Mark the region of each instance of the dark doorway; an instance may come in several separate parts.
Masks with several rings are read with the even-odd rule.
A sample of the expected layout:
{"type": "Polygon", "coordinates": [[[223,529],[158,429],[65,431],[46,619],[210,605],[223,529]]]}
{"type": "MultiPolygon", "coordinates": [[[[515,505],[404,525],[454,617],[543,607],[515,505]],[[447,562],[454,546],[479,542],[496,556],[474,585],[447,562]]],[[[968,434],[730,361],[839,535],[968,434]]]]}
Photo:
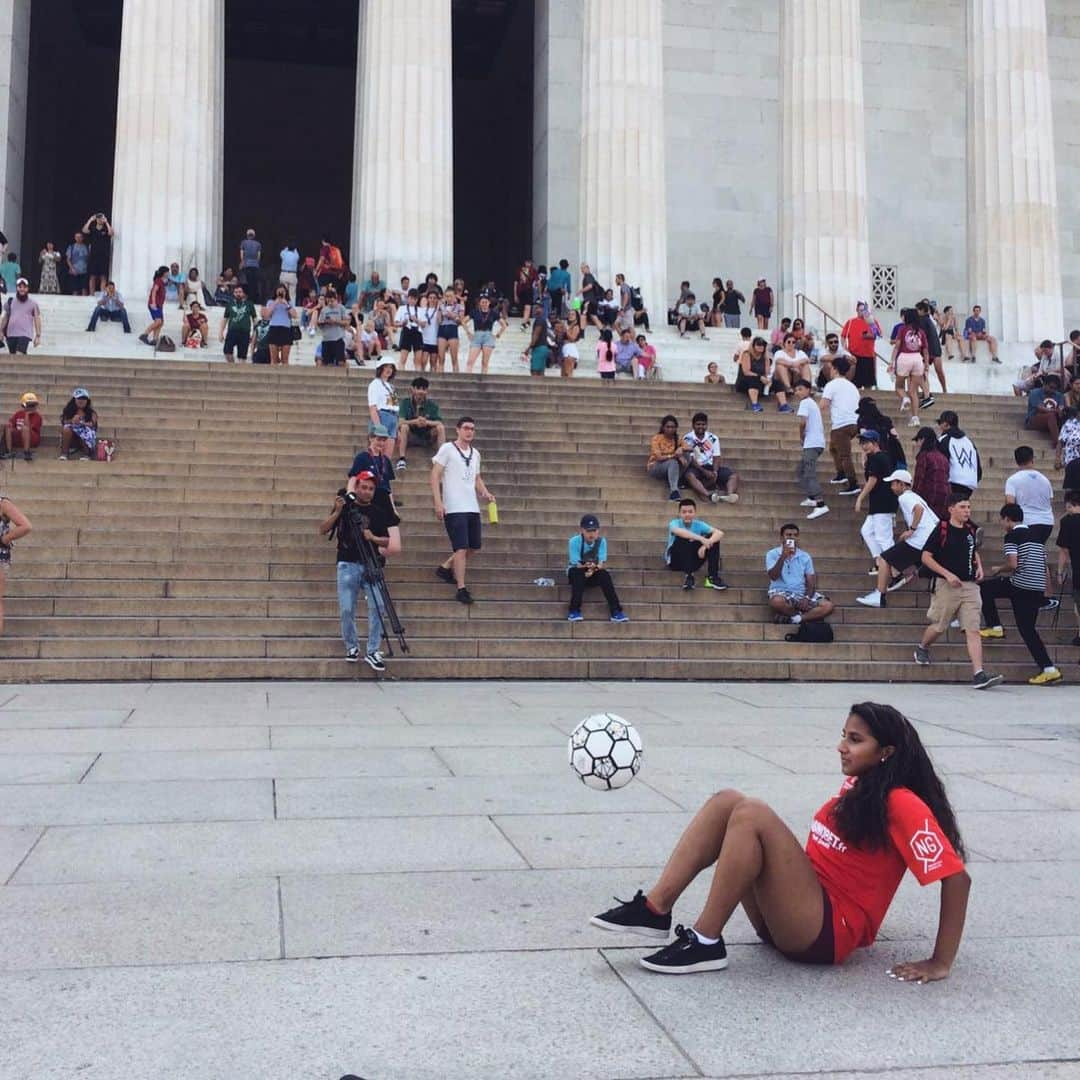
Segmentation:
{"type": "Polygon", "coordinates": [[[111,214],[122,0],[32,0],[30,50],[21,263],[36,289],[38,278],[37,254],[50,239],[61,252],[90,215],[102,209],[111,214]]]}
{"type": "Polygon", "coordinates": [[[454,241],[455,274],[472,286],[492,278],[503,288],[509,288],[514,271],[529,251],[532,234],[533,78],[534,0],[453,0],[454,241]]]}
{"type": "Polygon", "coordinates": [[[317,256],[322,231],[327,230],[348,259],[351,213],[358,20],[358,0],[323,0],[317,5],[297,5],[295,0],[231,0],[226,4],[225,149],[223,228],[223,259],[232,266],[246,227],[255,228],[264,245],[264,265],[276,265],[277,255],[286,242],[295,241],[304,255],[317,256]]]}

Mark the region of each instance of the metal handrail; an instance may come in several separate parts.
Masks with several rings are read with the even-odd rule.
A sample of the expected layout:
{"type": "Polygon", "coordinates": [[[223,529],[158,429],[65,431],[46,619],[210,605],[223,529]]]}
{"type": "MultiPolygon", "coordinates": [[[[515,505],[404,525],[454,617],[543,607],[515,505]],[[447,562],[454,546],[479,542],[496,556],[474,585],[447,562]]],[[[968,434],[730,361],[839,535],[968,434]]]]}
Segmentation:
{"type": "MultiPolygon", "coordinates": [[[[797,292],[794,297],[796,306],[797,317],[802,319],[805,327],[806,321],[805,313],[807,305],[822,315],[824,321],[823,334],[828,332],[828,324],[830,320],[836,324],[838,335],[842,330],[846,320],[842,321],[827,311],[814,301],[801,292],[797,292]]],[[[876,340],[874,349],[876,358],[888,365],[890,361],[879,352],[876,340]]]]}

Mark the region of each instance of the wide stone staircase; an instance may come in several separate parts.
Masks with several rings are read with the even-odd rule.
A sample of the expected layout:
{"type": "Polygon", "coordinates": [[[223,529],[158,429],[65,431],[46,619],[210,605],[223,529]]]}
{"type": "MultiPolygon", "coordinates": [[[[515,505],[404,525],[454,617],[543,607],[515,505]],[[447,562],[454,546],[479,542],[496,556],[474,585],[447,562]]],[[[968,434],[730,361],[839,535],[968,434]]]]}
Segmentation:
{"type": "MultiPolygon", "coordinates": [[[[484,528],[484,551],[469,572],[476,605],[464,609],[432,572],[448,545],[432,510],[427,455],[417,448],[394,488],[402,504],[404,550],[387,572],[412,651],[391,660],[387,678],[906,680],[964,680],[969,673],[961,637],[955,630],[935,649],[933,667],[917,668],[910,652],[925,622],[925,585],[899,591],[884,611],[864,609],[854,599],[872,586],[851,500],[831,495],[829,516],[806,523],[793,477],[798,427],[790,415],[750,413],[728,388],[686,383],[644,383],[442,375],[432,389],[448,421],[467,411],[476,418],[486,481],[498,499],[500,524],[484,528]],[[661,559],[671,509],[665,489],[644,474],[647,443],[663,413],[674,412],[684,430],[697,409],[706,410],[744,484],[738,505],[705,506],[701,515],[728,534],[722,546],[728,592],[683,592],[661,559]],[[763,555],[787,520],[799,521],[824,589],[838,604],[832,645],[788,644],[764,605],[763,555]],[[597,512],[607,531],[611,568],[631,623],[613,626],[598,595],[588,594],[585,623],[566,623],[565,544],[584,511],[597,512]],[[532,584],[542,576],[556,579],[555,589],[532,584]]],[[[33,520],[34,534],[18,543],[7,585],[7,627],[0,643],[1,680],[292,679],[373,678],[366,666],[343,663],[334,582],[334,548],[316,533],[366,429],[367,372],[304,368],[272,369],[194,362],[31,356],[4,359],[0,380],[0,412],[9,415],[20,392],[31,389],[44,399],[47,444],[32,463],[7,463],[0,486],[33,520]],[[57,461],[57,416],[73,385],[89,387],[105,434],[118,440],[113,462],[57,461]]],[[[987,561],[997,557],[999,497],[1018,441],[1033,442],[1044,470],[1053,469],[1046,438],[1023,432],[1020,402],[953,395],[938,402],[956,408],[981,449],[987,473],[976,516],[987,526],[987,561]]],[[[988,666],[1018,681],[1033,669],[1005,610],[1008,638],[987,646],[988,666]]],[[[1061,664],[1071,663],[1072,618],[1066,613],[1057,632],[1042,626],[1061,664]]]]}

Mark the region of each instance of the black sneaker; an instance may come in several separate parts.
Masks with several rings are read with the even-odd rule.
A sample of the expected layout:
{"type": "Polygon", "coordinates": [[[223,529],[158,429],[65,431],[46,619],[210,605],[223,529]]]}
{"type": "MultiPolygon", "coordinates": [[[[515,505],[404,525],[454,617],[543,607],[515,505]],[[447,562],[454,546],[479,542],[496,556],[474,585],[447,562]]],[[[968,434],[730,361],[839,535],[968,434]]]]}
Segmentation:
{"type": "Polygon", "coordinates": [[[365,654],[364,660],[373,671],[382,672],[386,672],[386,666],[380,652],[377,651],[365,654]]]}
{"type": "Polygon", "coordinates": [[[1004,676],[997,674],[989,674],[981,669],[979,672],[974,675],[972,682],[972,688],[976,690],[981,690],[988,689],[1001,683],[1004,681],[1004,676]]]}
{"type": "Polygon", "coordinates": [[[847,477],[843,474],[838,474],[829,481],[831,485],[842,485],[847,483],[847,477]]]}
{"type": "Polygon", "coordinates": [[[935,398],[931,395],[924,398],[920,398],[919,403],[919,408],[926,408],[932,406],[935,402],[935,398]]]}
{"type": "Polygon", "coordinates": [[[849,486],[842,489],[838,494],[845,496],[857,496],[862,490],[861,486],[849,486]]]}
{"type": "Polygon", "coordinates": [[[682,587],[683,591],[689,591],[694,589],[696,585],[694,574],[686,574],[682,587]]]}
{"type": "Polygon", "coordinates": [[[712,578],[707,576],[705,579],[705,588],[721,591],[727,590],[728,586],[721,577],[712,578]]]}
{"type": "Polygon", "coordinates": [[[669,974],[683,974],[723,970],[728,964],[725,945],[722,938],[712,945],[702,944],[694,931],[679,924],[676,928],[676,941],[651,955],[640,959],[641,965],[651,971],[669,974]]]}
{"type": "Polygon", "coordinates": [[[355,663],[359,660],[359,648],[354,646],[348,649],[347,650],[344,658],[346,662],[355,663]]]}
{"type": "Polygon", "coordinates": [[[30,450],[25,450],[23,453],[23,457],[24,461],[28,462],[32,462],[34,459],[34,453],[30,450]]]}
{"type": "Polygon", "coordinates": [[[672,918],[671,914],[659,915],[651,911],[647,905],[643,891],[639,890],[631,901],[619,901],[619,906],[592,917],[590,924],[609,931],[630,932],[646,937],[665,940],[670,936],[672,918]]]}
{"type": "Polygon", "coordinates": [[[473,603],[473,599],[467,588],[462,587],[462,588],[457,589],[456,596],[457,601],[465,605],[470,605],[473,603]]]}
{"type": "Polygon", "coordinates": [[[440,579],[440,580],[450,584],[456,584],[456,580],[452,571],[442,566],[440,566],[435,569],[435,576],[440,579]]]}
{"type": "Polygon", "coordinates": [[[1043,601],[1039,609],[1041,611],[1053,611],[1059,608],[1060,604],[1058,598],[1048,597],[1043,599],[1043,601]]]}

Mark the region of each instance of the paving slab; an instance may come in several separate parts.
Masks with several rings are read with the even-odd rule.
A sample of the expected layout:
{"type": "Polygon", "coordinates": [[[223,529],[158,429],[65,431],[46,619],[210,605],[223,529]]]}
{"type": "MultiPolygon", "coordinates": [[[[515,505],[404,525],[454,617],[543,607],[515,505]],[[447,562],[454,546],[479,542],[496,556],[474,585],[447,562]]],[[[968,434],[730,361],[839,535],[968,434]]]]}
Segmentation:
{"type": "Polygon", "coordinates": [[[1047,773],[1043,774],[985,773],[981,778],[984,782],[1034,798],[1047,805],[1070,810],[1080,810],[1080,771],[1074,774],[1047,773]]]}
{"type": "Polygon", "coordinates": [[[563,733],[545,721],[523,723],[515,720],[510,722],[489,724],[419,724],[326,725],[292,726],[275,724],[271,729],[271,744],[274,749],[330,748],[351,749],[365,747],[427,747],[446,746],[519,747],[559,745],[563,733]]]}
{"type": "MultiPolygon", "coordinates": [[[[950,1066],[946,1068],[892,1069],[882,1074],[883,1080],[1076,1080],[1080,1075],[1080,1063],[1074,1062],[1029,1061],[1015,1061],[1002,1065],[950,1066]]],[[[807,1072],[794,1073],[779,1073],[759,1074],[747,1080],[805,1080],[807,1072]]],[[[868,1072],[849,1072],[829,1072],[827,1080],[866,1080],[868,1072]]],[[[721,1074],[704,1078],[704,1080],[725,1080],[721,1074]]]]}
{"type": "Polygon", "coordinates": [[[352,820],[286,821],[60,827],[50,829],[14,877],[17,884],[30,884],[180,878],[190,875],[217,877],[411,870],[416,871],[458,868],[491,869],[522,867],[523,859],[487,817],[454,817],[446,818],[371,818],[361,825],[352,820]]]}
{"type": "Polygon", "coordinates": [[[1048,810],[1044,811],[990,812],[970,812],[963,815],[962,832],[967,846],[997,861],[1006,862],[1019,862],[1075,859],[1080,851],[1080,811],[1048,810]]]}
{"type": "Polygon", "coordinates": [[[42,835],[43,829],[34,827],[14,827],[6,825],[0,827],[0,884],[6,882],[42,835]]]}
{"type": "Polygon", "coordinates": [[[149,751],[258,749],[269,747],[268,727],[224,727],[208,726],[137,730],[124,727],[96,727],[53,729],[16,729],[0,730],[0,754],[15,753],[57,753],[149,751]]]}
{"type": "Polygon", "coordinates": [[[225,781],[170,781],[80,784],[21,784],[0,786],[0,825],[66,825],[247,820],[270,819],[275,815],[272,780],[229,780],[225,781]]]}
{"type": "Polygon", "coordinates": [[[66,782],[77,783],[96,761],[97,753],[64,754],[0,753],[0,784],[32,784],[66,782]]]}
{"type": "MultiPolygon", "coordinates": [[[[236,779],[395,775],[434,776],[447,775],[450,771],[430,749],[406,749],[201,751],[178,752],[167,754],[145,753],[104,753],[86,781],[95,783],[136,780],[236,779]]],[[[0,768],[4,758],[0,754],[0,768]]]]}
{"type": "Polygon", "coordinates": [[[232,961],[279,958],[280,938],[277,882],[270,878],[262,880],[139,882],[11,887],[0,889],[0,936],[5,942],[0,968],[6,971],[232,961]]]}
{"type": "Polygon", "coordinates": [[[52,707],[33,709],[8,706],[0,708],[0,730],[39,728],[56,729],[102,727],[120,727],[131,714],[132,710],[127,708],[111,709],[67,709],[62,712],[52,707]]]}
{"type": "MultiPolygon", "coordinates": [[[[1013,771],[1018,773],[1073,772],[1076,768],[1076,763],[1049,753],[1040,753],[1026,748],[1029,744],[1024,744],[1025,748],[997,745],[985,746],[936,746],[931,748],[930,756],[936,766],[945,774],[1013,771]]],[[[836,752],[834,747],[805,750],[791,747],[763,747],[756,753],[779,766],[797,771],[826,771],[836,763],[836,752]]]]}
{"type": "Polygon", "coordinates": [[[77,1075],[109,1080],[152,1076],[161,1080],[253,1076],[266,1080],[336,1080],[346,1072],[382,1080],[469,1080],[510,1077],[520,1080],[629,1080],[687,1075],[695,1070],[637,1002],[604,959],[595,953],[552,952],[279,962],[11,975],[0,983],[0,1011],[5,1017],[5,1074],[11,1077],[77,1075]]]}
{"type": "Polygon", "coordinates": [[[727,972],[676,979],[644,971],[630,952],[611,954],[612,965],[660,1024],[678,1033],[679,1043],[707,1076],[729,1076],[779,1072],[879,1071],[902,1067],[972,1064],[1077,1057],[1080,1045],[1076,1024],[1061,1022],[1080,1011],[1080,991],[1073,954],[1080,938],[978,940],[967,941],[948,981],[924,985],[898,983],[884,974],[893,963],[928,955],[932,943],[878,943],[872,950],[858,951],[841,970],[824,970],[789,963],[767,947],[733,946],[727,972]],[[873,1015],[888,1017],[887,1034],[878,1023],[837,1025],[821,1008],[839,992],[847,1002],[874,1002],[873,1015]],[[1055,986],[1053,1008],[1046,1008],[1045,990],[1055,986]]]}

